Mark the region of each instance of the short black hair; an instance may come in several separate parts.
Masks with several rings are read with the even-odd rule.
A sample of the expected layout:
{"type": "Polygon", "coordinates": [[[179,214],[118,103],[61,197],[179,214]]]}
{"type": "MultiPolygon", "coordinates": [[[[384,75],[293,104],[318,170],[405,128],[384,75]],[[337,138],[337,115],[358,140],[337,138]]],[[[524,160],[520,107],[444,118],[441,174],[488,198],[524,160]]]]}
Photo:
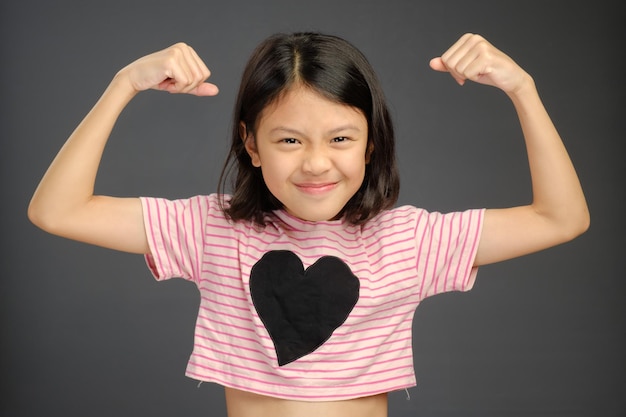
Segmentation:
{"type": "Polygon", "coordinates": [[[396,203],[399,192],[399,178],[395,155],[395,141],[393,125],[383,92],[374,70],[364,55],[349,42],[336,36],[307,32],[289,34],[277,34],[270,37],[256,47],[244,70],[234,111],[230,152],[223,167],[218,186],[221,206],[227,216],[234,221],[248,220],[263,226],[266,213],[283,208],[282,203],[272,195],[264,182],[260,168],[253,166],[242,136],[242,123],[247,132],[254,134],[262,111],[293,86],[302,84],[332,101],[359,109],[367,119],[369,160],[361,187],[338,214],[337,218],[343,217],[352,224],[363,224],[383,210],[390,208],[396,203]],[[231,178],[232,194],[228,202],[224,201],[224,191],[231,178]]]}

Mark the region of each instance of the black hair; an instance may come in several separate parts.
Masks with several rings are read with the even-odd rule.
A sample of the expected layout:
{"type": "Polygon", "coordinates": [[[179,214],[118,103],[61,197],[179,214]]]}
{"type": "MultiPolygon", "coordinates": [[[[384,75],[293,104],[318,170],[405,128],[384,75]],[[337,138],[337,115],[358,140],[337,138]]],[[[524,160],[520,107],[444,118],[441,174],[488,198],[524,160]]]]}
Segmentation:
{"type": "Polygon", "coordinates": [[[376,75],[366,58],[358,49],[345,40],[335,36],[308,32],[289,34],[277,34],[270,37],[256,47],[244,70],[234,111],[231,148],[221,174],[218,187],[221,208],[229,218],[235,221],[249,220],[263,226],[266,213],[283,207],[281,202],[272,195],[263,180],[261,169],[253,166],[242,136],[242,131],[254,134],[261,112],[294,85],[303,85],[333,101],[359,109],[365,116],[368,126],[368,160],[364,179],[360,188],[337,215],[354,224],[363,224],[381,211],[392,207],[398,198],[399,188],[399,178],[395,156],[395,138],[391,119],[381,87],[376,75]],[[228,180],[232,178],[232,197],[225,203],[224,193],[228,180]]]}

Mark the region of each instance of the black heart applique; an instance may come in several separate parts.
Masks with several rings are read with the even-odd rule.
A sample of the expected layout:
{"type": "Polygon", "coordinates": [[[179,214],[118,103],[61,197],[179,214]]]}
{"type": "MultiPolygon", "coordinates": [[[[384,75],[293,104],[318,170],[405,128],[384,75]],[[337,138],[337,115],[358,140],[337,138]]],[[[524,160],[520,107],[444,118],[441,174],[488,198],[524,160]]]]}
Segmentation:
{"type": "Polygon", "coordinates": [[[314,351],[326,342],[335,330],[344,323],[359,298],[359,280],[341,259],[331,256],[323,256],[305,270],[299,257],[291,251],[282,250],[267,252],[252,268],[249,283],[253,303],[275,346],[279,367],[288,364],[314,351]]]}

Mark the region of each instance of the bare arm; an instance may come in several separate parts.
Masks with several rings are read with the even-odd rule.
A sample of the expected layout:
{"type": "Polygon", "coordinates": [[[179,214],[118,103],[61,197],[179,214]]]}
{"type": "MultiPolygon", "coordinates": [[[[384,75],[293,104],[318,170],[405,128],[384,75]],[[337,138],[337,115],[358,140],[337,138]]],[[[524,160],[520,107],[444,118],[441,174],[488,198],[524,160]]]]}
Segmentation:
{"type": "Polygon", "coordinates": [[[217,95],[217,87],[204,82],[210,74],[205,65],[191,48],[183,44],[177,45],[139,59],[123,69],[116,75],[99,100],[75,130],[59,152],[42,179],[32,198],[28,211],[29,218],[37,226],[51,233],[68,238],[113,249],[136,253],[148,253],[148,247],[139,198],[119,198],[93,195],[97,171],[107,141],[120,113],[137,93],[150,88],[177,93],[185,93],[199,95],[217,95]]]}
{"type": "Polygon", "coordinates": [[[475,266],[501,261],[544,249],[571,240],[589,228],[589,214],[583,191],[572,163],[560,137],[541,101],[532,78],[507,56],[495,48],[479,35],[466,34],[442,56],[431,61],[431,67],[436,70],[449,72],[461,85],[468,80],[500,88],[508,95],[516,109],[524,135],[528,156],[532,182],[533,200],[529,205],[503,209],[486,210],[482,234],[476,258],[475,266]]]}

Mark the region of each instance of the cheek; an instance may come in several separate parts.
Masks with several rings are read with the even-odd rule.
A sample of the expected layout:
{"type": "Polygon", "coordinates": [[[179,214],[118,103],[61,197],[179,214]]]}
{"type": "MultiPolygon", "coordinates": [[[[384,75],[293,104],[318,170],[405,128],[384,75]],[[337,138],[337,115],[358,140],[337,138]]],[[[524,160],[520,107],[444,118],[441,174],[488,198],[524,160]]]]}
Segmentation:
{"type": "Polygon", "coordinates": [[[274,184],[274,185],[284,181],[288,178],[290,174],[290,170],[289,161],[285,160],[271,159],[264,159],[261,165],[261,171],[265,182],[268,186],[274,184]]]}
{"type": "Polygon", "coordinates": [[[346,161],[345,167],[346,172],[350,172],[353,177],[358,177],[362,180],[365,174],[366,166],[366,162],[363,155],[356,155],[348,161],[346,161]]]}

